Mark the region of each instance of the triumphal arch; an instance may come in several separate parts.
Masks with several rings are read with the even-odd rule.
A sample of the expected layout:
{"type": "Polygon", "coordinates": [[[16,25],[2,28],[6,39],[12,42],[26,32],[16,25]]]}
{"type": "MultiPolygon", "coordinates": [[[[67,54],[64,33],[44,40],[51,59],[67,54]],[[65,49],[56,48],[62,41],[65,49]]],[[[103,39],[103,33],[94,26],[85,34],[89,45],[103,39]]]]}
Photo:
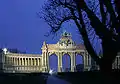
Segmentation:
{"type": "Polygon", "coordinates": [[[50,70],[49,61],[49,56],[53,54],[57,54],[56,55],[58,58],[58,72],[62,72],[63,69],[61,68],[63,68],[62,63],[62,56],[64,56],[64,54],[68,54],[70,56],[71,66],[71,68],[70,66],[72,72],[76,71],[75,70],[76,64],[76,57],[74,57],[78,54],[79,54],[81,55],[83,59],[82,58],[84,66],[84,70],[89,70],[91,66],[91,58],[87,51],[86,50],[84,45],[82,44],[76,44],[72,39],[72,35],[70,33],[66,32],[64,32],[61,36],[60,40],[56,43],[58,44],[47,44],[44,40],[42,48],[42,71],[43,71],[45,72],[50,70]]]}

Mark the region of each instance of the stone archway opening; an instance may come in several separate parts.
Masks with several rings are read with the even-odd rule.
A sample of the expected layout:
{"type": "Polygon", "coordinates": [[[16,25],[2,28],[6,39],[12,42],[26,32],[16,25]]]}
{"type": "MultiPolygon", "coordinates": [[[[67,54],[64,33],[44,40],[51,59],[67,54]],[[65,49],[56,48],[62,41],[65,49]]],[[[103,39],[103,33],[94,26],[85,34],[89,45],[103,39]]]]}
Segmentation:
{"type": "Polygon", "coordinates": [[[66,72],[70,72],[71,70],[71,59],[69,54],[64,54],[62,57],[62,62],[63,70],[61,71],[66,72]]]}
{"type": "Polygon", "coordinates": [[[49,57],[49,71],[51,69],[56,72],[58,71],[58,56],[55,54],[51,54],[49,57]]]}
{"type": "Polygon", "coordinates": [[[76,70],[74,71],[80,72],[84,70],[84,62],[83,55],[79,54],[76,54],[75,58],[76,60],[75,64],[76,66],[76,70]]]}

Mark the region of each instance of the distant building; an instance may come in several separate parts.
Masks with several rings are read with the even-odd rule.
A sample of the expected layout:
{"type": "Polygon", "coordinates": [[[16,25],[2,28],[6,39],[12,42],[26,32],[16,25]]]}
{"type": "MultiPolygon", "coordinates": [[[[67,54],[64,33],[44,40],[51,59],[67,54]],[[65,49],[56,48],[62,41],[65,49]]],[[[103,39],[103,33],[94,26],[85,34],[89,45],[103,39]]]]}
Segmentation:
{"type": "Polygon", "coordinates": [[[120,69],[120,53],[118,53],[115,60],[114,61],[113,66],[112,64],[112,69],[120,69]]]}

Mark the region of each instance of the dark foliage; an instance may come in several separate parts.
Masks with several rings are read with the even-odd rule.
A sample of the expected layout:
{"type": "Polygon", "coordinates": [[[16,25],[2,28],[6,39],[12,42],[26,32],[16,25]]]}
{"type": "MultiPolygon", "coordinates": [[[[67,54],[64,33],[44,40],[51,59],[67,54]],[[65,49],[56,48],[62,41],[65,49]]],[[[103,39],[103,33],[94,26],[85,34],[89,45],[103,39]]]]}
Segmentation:
{"type": "Polygon", "coordinates": [[[47,1],[43,7],[42,12],[38,13],[48,24],[51,28],[51,33],[55,33],[61,28],[63,23],[67,21],[73,20],[77,27],[83,39],[84,43],[85,46],[88,52],[91,56],[96,62],[100,67],[101,71],[106,72],[111,72],[112,68],[112,64],[117,54],[120,50],[120,14],[119,10],[120,8],[119,4],[119,0],[47,0],[47,1]],[[98,41],[99,40],[101,40],[102,52],[101,57],[97,54],[92,43],[91,42],[90,35],[92,38],[92,40],[96,39],[96,37],[99,37],[98,41]],[[92,3],[92,4],[90,3],[91,1],[92,3]]]}

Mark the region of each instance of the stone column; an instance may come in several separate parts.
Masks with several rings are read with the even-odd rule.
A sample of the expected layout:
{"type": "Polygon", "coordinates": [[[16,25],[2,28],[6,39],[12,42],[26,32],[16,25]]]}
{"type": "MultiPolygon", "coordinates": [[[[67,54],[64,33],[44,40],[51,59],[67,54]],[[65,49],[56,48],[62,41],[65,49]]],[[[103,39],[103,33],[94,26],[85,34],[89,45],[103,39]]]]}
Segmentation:
{"type": "Polygon", "coordinates": [[[44,52],[42,52],[42,70],[44,66],[44,52]]]}
{"type": "Polygon", "coordinates": [[[75,70],[75,55],[76,57],[75,52],[71,53],[71,54],[70,58],[71,56],[71,72],[74,72],[75,70]]]}
{"type": "Polygon", "coordinates": [[[15,64],[17,67],[17,57],[15,57],[15,64]]]}
{"type": "Polygon", "coordinates": [[[15,70],[18,70],[19,61],[17,57],[16,58],[16,63],[17,69],[15,70]]]}
{"type": "Polygon", "coordinates": [[[87,52],[85,50],[86,62],[86,70],[90,69],[89,68],[89,56],[87,52]]]}
{"type": "Polygon", "coordinates": [[[49,70],[49,53],[47,51],[46,56],[46,68],[48,72],[49,70]]]}
{"type": "Polygon", "coordinates": [[[34,65],[33,66],[35,71],[35,57],[34,59],[34,65]]]}
{"type": "Polygon", "coordinates": [[[45,54],[45,72],[49,71],[48,70],[48,65],[49,67],[48,62],[48,56],[49,58],[48,53],[47,51],[45,54]]]}
{"type": "Polygon", "coordinates": [[[17,69],[15,70],[18,70],[19,60],[20,59],[16,58],[16,59],[17,64],[16,62],[17,69]]]}
{"type": "Polygon", "coordinates": [[[27,70],[28,72],[30,67],[29,64],[30,66],[29,62],[29,58],[27,58],[27,70]]]}
{"type": "Polygon", "coordinates": [[[39,66],[39,58],[37,58],[37,66],[39,66]]]}
{"type": "Polygon", "coordinates": [[[87,62],[87,58],[86,53],[83,54],[84,64],[84,70],[86,70],[87,62]]]}
{"type": "Polygon", "coordinates": [[[24,70],[26,70],[27,66],[26,68],[27,62],[25,57],[24,59],[24,63],[25,61],[24,66],[24,70]]]}
{"type": "Polygon", "coordinates": [[[24,58],[23,62],[24,60],[24,70],[26,70],[26,58],[24,58]]]}
{"type": "Polygon", "coordinates": [[[28,57],[28,62],[27,66],[29,67],[30,63],[29,61],[30,61],[28,57]]]}
{"type": "Polygon", "coordinates": [[[86,62],[86,63],[85,67],[87,71],[89,68],[89,58],[87,52],[84,52],[86,59],[85,58],[86,62]]]}
{"type": "Polygon", "coordinates": [[[89,72],[90,69],[90,55],[89,57],[88,53],[86,53],[87,59],[88,60],[87,63],[87,68],[89,72]]]}
{"type": "Polygon", "coordinates": [[[22,70],[24,70],[24,61],[22,57],[22,70]]]}
{"type": "Polygon", "coordinates": [[[85,61],[86,68],[88,65],[88,56],[86,52],[87,51],[84,51],[85,61]]]}
{"type": "Polygon", "coordinates": [[[62,72],[62,52],[59,52],[58,59],[58,72],[62,72]]]}
{"type": "Polygon", "coordinates": [[[91,57],[88,53],[89,59],[89,65],[91,68],[91,57]]]}
{"type": "Polygon", "coordinates": [[[42,71],[45,72],[45,62],[46,54],[45,53],[47,52],[43,52],[42,55],[42,71]]]}
{"type": "Polygon", "coordinates": [[[10,71],[13,67],[13,57],[10,57],[10,71]]]}
{"type": "Polygon", "coordinates": [[[18,58],[16,56],[16,66],[18,66],[18,58]]]}
{"type": "Polygon", "coordinates": [[[17,58],[15,56],[15,65],[17,65],[17,58]]]}
{"type": "Polygon", "coordinates": [[[25,58],[25,66],[27,66],[27,58],[25,58]]]}
{"type": "Polygon", "coordinates": [[[46,51],[44,54],[44,71],[46,71],[46,51]]]}
{"type": "Polygon", "coordinates": [[[87,68],[89,65],[89,57],[87,53],[86,52],[87,60],[87,68]]]}
{"type": "Polygon", "coordinates": [[[31,60],[31,70],[33,70],[33,61],[32,63],[33,59],[31,58],[30,62],[31,60]]]}
{"type": "Polygon", "coordinates": [[[35,63],[35,59],[33,57],[33,71],[34,69],[35,63]]]}
{"type": "Polygon", "coordinates": [[[38,70],[39,72],[40,70],[39,58],[37,58],[37,62],[38,66],[37,64],[38,70]]]}
{"type": "Polygon", "coordinates": [[[13,67],[15,71],[16,69],[16,57],[13,57],[13,64],[14,66],[13,67]]]}
{"type": "Polygon", "coordinates": [[[11,70],[14,70],[14,57],[11,57],[11,70]]]}
{"type": "Polygon", "coordinates": [[[44,51],[46,52],[43,52],[42,62],[42,66],[43,70],[41,71],[46,72],[47,70],[47,64],[48,52],[44,51]]]}
{"type": "Polygon", "coordinates": [[[35,70],[37,70],[37,59],[35,57],[35,70]]]}
{"type": "Polygon", "coordinates": [[[10,57],[10,58],[11,63],[9,64],[13,65],[13,57],[10,57]]]}
{"type": "Polygon", "coordinates": [[[29,65],[29,70],[31,70],[31,58],[29,58],[29,63],[28,61],[29,65]]]}
{"type": "Polygon", "coordinates": [[[34,66],[36,66],[36,58],[34,58],[34,66]]]}

